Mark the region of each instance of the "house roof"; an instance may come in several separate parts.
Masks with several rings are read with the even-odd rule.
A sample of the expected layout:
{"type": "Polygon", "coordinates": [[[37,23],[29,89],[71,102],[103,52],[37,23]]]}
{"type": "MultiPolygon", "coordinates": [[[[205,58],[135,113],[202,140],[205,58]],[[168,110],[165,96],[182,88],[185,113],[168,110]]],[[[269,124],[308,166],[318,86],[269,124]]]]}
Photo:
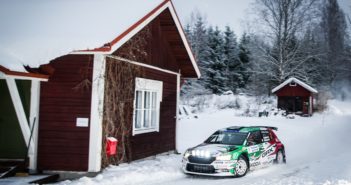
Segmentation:
{"type": "Polygon", "coordinates": [[[0,65],[0,78],[3,77],[12,77],[18,79],[37,79],[42,81],[46,81],[48,78],[48,76],[46,75],[34,73],[28,73],[24,72],[12,71],[3,66],[0,65]]]}
{"type": "Polygon", "coordinates": [[[22,65],[28,65],[32,67],[36,67],[60,56],[68,54],[76,54],[99,53],[110,54],[122,45],[164,10],[169,8],[188,55],[189,64],[195,72],[197,78],[201,75],[185,36],[171,0],[161,0],[143,1],[141,6],[140,0],[113,0],[95,1],[77,0],[73,1],[69,0],[53,1],[48,2],[36,0],[34,2],[0,1],[0,17],[12,17],[8,19],[0,19],[0,25],[2,25],[0,32],[0,64],[12,70],[26,71],[22,67],[22,65]]]}
{"type": "Polygon", "coordinates": [[[297,79],[297,78],[292,77],[288,79],[273,89],[272,88],[272,93],[274,93],[288,84],[292,82],[296,82],[294,83],[298,84],[303,87],[309,91],[313,93],[318,93],[318,91],[307,84],[303,82],[302,81],[297,79]]]}

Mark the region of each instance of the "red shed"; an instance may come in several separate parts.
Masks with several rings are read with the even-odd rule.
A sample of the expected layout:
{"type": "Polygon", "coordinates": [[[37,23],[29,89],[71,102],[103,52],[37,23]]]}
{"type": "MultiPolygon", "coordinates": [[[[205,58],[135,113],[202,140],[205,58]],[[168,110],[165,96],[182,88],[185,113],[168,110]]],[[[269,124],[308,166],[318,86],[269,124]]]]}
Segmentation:
{"type": "MultiPolygon", "coordinates": [[[[108,15],[118,12],[125,12],[121,16],[117,17],[120,21],[110,18],[107,25],[101,27],[100,22],[91,23],[91,29],[86,29],[86,33],[92,30],[100,31],[102,39],[107,37],[102,30],[117,26],[116,33],[103,46],[94,49],[78,50],[56,56],[57,58],[37,68],[26,67],[28,72],[48,75],[50,79],[40,87],[40,96],[37,143],[33,143],[37,148],[37,165],[31,168],[35,170],[82,171],[95,172],[112,163],[128,162],[162,153],[176,150],[176,127],[181,80],[188,78],[200,78],[200,73],[171,0],[163,0],[143,2],[135,0],[123,2],[118,0],[113,12],[97,8],[87,14],[108,15]],[[105,147],[107,137],[118,138],[117,155],[109,157],[106,153],[105,147]],[[121,8],[128,8],[132,11],[126,12],[121,8]],[[148,4],[152,4],[149,9],[148,4]]],[[[89,20],[88,18],[83,22],[76,21],[74,27],[78,28],[89,20]]],[[[85,39],[91,42],[98,37],[94,31],[90,38],[85,39]]],[[[39,44],[28,45],[27,49],[42,46],[39,44]]],[[[80,34],[75,34],[71,40],[67,40],[68,45],[75,41],[74,37],[80,34]]],[[[43,48],[56,49],[48,46],[43,48]]],[[[85,35],[85,30],[81,35],[85,35]]]]}
{"type": "Polygon", "coordinates": [[[291,112],[307,115],[312,115],[313,111],[313,102],[314,94],[318,93],[318,91],[300,80],[297,79],[293,77],[285,81],[281,84],[273,89],[272,93],[276,94],[278,98],[278,102],[277,104],[278,108],[291,112]]]}

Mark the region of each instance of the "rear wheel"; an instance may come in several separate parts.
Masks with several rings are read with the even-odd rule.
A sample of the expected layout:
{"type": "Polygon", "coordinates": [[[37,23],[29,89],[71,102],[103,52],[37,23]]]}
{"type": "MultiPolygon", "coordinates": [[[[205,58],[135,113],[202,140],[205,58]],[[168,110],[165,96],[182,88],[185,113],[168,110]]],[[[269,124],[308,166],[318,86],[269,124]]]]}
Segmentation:
{"type": "Polygon", "coordinates": [[[282,149],[278,151],[276,155],[276,159],[274,161],[275,164],[285,164],[286,162],[284,149],[283,151],[282,149]]]}
{"type": "Polygon", "coordinates": [[[240,177],[245,176],[249,168],[248,162],[247,160],[244,156],[240,156],[235,167],[235,170],[238,177],[240,177]]]}

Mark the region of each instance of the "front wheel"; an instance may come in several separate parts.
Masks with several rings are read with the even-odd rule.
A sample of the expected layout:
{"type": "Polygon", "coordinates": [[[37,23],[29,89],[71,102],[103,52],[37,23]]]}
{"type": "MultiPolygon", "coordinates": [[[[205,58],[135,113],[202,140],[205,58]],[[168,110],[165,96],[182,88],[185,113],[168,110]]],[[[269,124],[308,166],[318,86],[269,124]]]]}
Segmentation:
{"type": "Polygon", "coordinates": [[[248,162],[246,158],[244,156],[240,156],[235,167],[235,169],[237,177],[240,177],[245,176],[249,168],[248,162]]]}
{"type": "Polygon", "coordinates": [[[279,150],[276,155],[276,159],[274,161],[275,164],[285,164],[286,163],[285,154],[284,150],[279,150]]]}

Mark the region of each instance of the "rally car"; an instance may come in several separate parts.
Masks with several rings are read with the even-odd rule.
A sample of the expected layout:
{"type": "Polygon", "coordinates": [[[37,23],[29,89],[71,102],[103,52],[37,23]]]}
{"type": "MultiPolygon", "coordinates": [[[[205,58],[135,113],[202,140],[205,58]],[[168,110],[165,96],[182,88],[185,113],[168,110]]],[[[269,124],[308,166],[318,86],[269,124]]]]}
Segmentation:
{"type": "Polygon", "coordinates": [[[218,130],[213,134],[203,143],[195,147],[188,149],[184,154],[182,162],[182,168],[185,173],[189,174],[218,176],[235,176],[240,177],[245,175],[250,170],[256,169],[267,166],[274,163],[286,163],[286,159],[284,146],[275,134],[273,130],[277,131],[277,127],[259,126],[240,127],[236,126],[218,130]]]}

